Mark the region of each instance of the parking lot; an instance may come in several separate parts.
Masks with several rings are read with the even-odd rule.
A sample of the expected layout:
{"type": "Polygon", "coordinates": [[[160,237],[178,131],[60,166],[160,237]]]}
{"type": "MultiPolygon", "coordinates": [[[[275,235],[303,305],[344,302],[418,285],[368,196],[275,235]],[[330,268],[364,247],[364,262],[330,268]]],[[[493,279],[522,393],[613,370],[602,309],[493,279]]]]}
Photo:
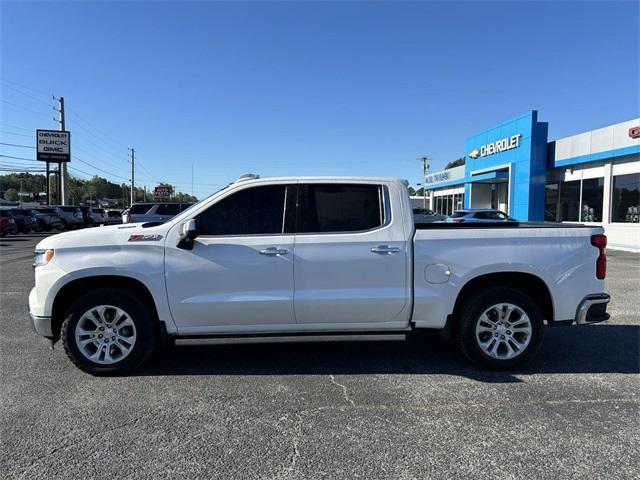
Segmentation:
{"type": "Polygon", "coordinates": [[[2,389],[0,470],[5,478],[358,478],[638,478],[640,431],[640,317],[638,297],[640,254],[609,251],[607,290],[612,296],[610,321],[594,326],[548,329],[538,358],[521,370],[503,373],[478,371],[436,334],[420,334],[406,342],[279,345],[175,348],[154,359],[133,377],[95,378],[73,367],[58,344],[53,349],[32,331],[26,310],[27,294],[33,284],[32,250],[44,233],[0,238],[0,353],[2,389]]]}

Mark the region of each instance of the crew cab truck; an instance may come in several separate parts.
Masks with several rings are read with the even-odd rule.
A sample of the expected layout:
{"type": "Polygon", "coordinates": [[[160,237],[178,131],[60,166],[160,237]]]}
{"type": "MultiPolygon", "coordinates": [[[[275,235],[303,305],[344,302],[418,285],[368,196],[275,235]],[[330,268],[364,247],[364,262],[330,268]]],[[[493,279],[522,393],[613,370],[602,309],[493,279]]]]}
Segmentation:
{"type": "Polygon", "coordinates": [[[148,222],[63,233],[41,240],[35,253],[35,286],[29,294],[29,309],[36,332],[55,341],[60,338],[68,357],[81,369],[96,375],[117,374],[138,368],[158,346],[169,343],[177,345],[296,341],[399,340],[415,329],[438,329],[450,336],[469,359],[484,367],[502,369],[515,366],[534,355],[543,339],[544,325],[583,324],[606,320],[609,297],[604,291],[606,238],[601,227],[503,222],[492,224],[415,224],[406,184],[401,180],[368,178],[287,178],[259,179],[248,175],[188,209],[166,223],[148,222]]]}

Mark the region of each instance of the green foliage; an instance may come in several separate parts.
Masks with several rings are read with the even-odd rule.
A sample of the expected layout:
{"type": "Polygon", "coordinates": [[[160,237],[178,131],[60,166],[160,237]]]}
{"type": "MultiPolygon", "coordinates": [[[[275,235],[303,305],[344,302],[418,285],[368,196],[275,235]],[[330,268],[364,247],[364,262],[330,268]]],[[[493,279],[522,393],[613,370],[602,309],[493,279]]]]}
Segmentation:
{"type": "Polygon", "coordinates": [[[465,165],[465,157],[461,157],[457,159],[448,163],[445,167],[445,169],[453,168],[458,166],[465,165]]]}
{"type": "MultiPolygon", "coordinates": [[[[85,179],[69,176],[67,184],[69,203],[77,205],[94,202],[105,198],[116,200],[121,208],[124,196],[127,206],[130,198],[130,186],[126,184],[117,184],[99,176],[95,176],[90,179],[85,179]]],[[[24,173],[12,173],[0,176],[0,192],[4,191],[5,200],[8,194],[17,201],[22,182],[22,191],[26,195],[22,200],[33,199],[35,194],[46,191],[45,175],[24,173]]],[[[197,201],[196,197],[180,192],[173,194],[170,200],[184,202],[197,201]]],[[[51,176],[50,183],[52,194],[52,204],[60,203],[55,194],[57,190],[56,176],[51,176]]],[[[136,186],[135,193],[135,201],[142,202],[145,198],[144,189],[136,186]]],[[[148,202],[153,200],[153,190],[147,192],[146,198],[148,202]]]]}
{"type": "Polygon", "coordinates": [[[8,189],[7,189],[4,195],[4,199],[10,201],[17,201],[19,197],[18,192],[15,188],[10,188],[8,189]]]}

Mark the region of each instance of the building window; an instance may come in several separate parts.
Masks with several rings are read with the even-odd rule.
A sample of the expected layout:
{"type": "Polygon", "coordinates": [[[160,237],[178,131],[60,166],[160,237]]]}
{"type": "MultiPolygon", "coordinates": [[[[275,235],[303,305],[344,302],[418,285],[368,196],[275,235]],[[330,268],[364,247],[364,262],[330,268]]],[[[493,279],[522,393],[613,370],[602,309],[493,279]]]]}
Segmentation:
{"type": "Polygon", "coordinates": [[[545,205],[544,220],[554,222],[558,221],[558,189],[559,185],[556,183],[545,185],[545,205]]]}
{"type": "Polygon", "coordinates": [[[604,178],[595,178],[593,179],[587,179],[582,181],[581,222],[602,222],[603,193],[604,187],[604,178]]]}
{"type": "Polygon", "coordinates": [[[613,176],[612,208],[611,217],[611,222],[636,223],[640,223],[640,217],[639,210],[640,208],[640,173],[613,176]]]}
{"type": "Polygon", "coordinates": [[[580,180],[575,181],[561,182],[560,187],[559,216],[558,221],[579,221],[580,187],[580,180]]]}

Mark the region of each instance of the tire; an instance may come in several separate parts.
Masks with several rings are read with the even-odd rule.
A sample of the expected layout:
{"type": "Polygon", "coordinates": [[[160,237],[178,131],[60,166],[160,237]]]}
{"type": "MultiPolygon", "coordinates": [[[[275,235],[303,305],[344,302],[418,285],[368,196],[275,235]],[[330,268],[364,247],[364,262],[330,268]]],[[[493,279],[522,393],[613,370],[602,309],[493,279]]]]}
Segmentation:
{"type": "Polygon", "coordinates": [[[495,370],[506,370],[526,362],[536,354],[542,342],[544,331],[544,325],[542,313],[534,301],[527,295],[516,289],[504,287],[492,287],[480,292],[463,306],[455,335],[456,342],[459,348],[468,359],[483,367],[495,370]]]}
{"type": "Polygon", "coordinates": [[[86,372],[98,376],[119,375],[134,371],[148,359],[154,350],[157,338],[154,319],[148,308],[134,296],[124,290],[116,288],[102,288],[90,292],[79,298],[66,312],[61,329],[61,339],[66,354],[77,367],[86,372]],[[116,330],[111,329],[116,324],[116,330]]]}

